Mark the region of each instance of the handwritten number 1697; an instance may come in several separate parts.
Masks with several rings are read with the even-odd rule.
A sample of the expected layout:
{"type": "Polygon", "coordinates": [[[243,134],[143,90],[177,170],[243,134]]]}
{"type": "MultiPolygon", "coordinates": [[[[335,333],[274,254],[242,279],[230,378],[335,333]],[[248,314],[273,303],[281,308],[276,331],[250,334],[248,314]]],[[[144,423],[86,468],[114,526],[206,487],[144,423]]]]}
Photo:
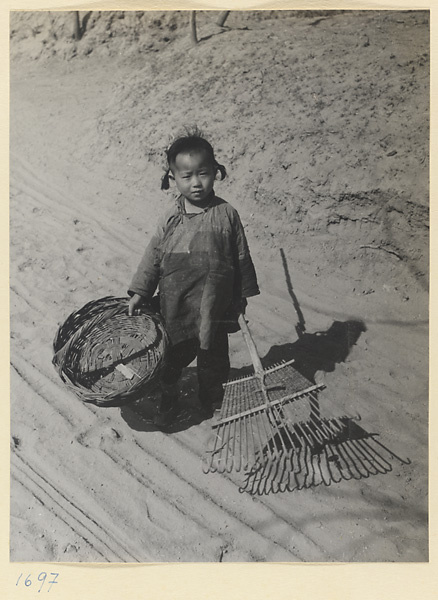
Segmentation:
{"type": "MultiPolygon", "coordinates": [[[[49,592],[54,584],[59,582],[57,580],[59,573],[51,573],[49,574],[45,572],[42,572],[38,574],[36,585],[40,585],[39,586],[38,592],[41,592],[44,585],[47,581],[48,588],[46,592],[49,592]],[[51,580],[47,580],[49,576],[53,578],[51,580]]],[[[27,587],[32,586],[34,582],[31,577],[31,574],[29,574],[22,583],[27,587]]],[[[18,586],[23,575],[23,573],[21,573],[16,582],[16,586],[18,586]]]]}

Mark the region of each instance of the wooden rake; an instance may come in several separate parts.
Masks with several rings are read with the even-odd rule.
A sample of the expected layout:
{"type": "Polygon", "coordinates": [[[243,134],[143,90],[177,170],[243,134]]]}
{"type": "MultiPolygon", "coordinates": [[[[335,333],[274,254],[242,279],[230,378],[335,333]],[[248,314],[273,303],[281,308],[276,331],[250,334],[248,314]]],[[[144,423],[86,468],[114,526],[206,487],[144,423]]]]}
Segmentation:
{"type": "Polygon", "coordinates": [[[281,456],[292,454],[297,446],[301,443],[288,425],[291,421],[293,411],[287,410],[298,405],[297,400],[308,399],[311,405],[317,405],[317,392],[324,388],[324,384],[314,385],[292,367],[293,360],[281,363],[264,370],[253,339],[244,316],[240,314],[238,321],[250,354],[254,369],[254,374],[224,384],[224,398],[218,420],[213,425],[214,434],[204,461],[204,472],[224,472],[246,470],[256,464],[263,464],[274,469],[281,456]]]}

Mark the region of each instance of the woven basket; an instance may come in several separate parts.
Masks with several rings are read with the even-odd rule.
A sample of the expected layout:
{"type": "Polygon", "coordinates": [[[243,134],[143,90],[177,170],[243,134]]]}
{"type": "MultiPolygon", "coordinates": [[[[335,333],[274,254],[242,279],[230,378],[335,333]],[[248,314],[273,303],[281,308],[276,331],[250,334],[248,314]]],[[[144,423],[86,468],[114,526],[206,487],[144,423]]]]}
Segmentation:
{"type": "Polygon", "coordinates": [[[140,315],[128,316],[128,300],[124,298],[105,297],[87,304],[79,310],[71,314],[57,332],[53,344],[55,354],[53,359],[53,363],[61,378],[70,389],[85,402],[93,403],[99,406],[120,406],[139,398],[154,384],[164,363],[169,340],[161,317],[151,311],[142,309],[140,315]]]}

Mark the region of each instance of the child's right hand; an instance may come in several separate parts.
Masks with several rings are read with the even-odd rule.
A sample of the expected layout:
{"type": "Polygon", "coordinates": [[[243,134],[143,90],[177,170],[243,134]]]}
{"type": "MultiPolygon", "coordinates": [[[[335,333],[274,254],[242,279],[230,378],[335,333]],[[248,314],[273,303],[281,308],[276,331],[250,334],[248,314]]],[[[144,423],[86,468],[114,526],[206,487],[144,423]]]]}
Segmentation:
{"type": "Polygon", "coordinates": [[[144,303],[144,298],[138,294],[134,294],[131,298],[128,305],[128,315],[131,316],[140,314],[140,305],[144,303]]]}

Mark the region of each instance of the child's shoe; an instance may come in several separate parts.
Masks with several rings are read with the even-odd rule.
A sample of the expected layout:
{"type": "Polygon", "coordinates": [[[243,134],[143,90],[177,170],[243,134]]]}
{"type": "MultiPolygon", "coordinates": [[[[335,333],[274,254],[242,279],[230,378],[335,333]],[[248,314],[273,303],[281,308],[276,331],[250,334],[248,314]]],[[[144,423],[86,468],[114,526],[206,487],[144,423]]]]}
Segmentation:
{"type": "Polygon", "coordinates": [[[222,402],[207,403],[203,402],[205,403],[201,403],[200,409],[200,413],[203,419],[208,419],[212,418],[216,411],[219,411],[221,407],[222,402]]]}
{"type": "Polygon", "coordinates": [[[160,428],[164,428],[172,424],[179,411],[178,398],[178,393],[175,392],[174,389],[170,390],[163,389],[160,405],[158,411],[153,420],[154,425],[160,428]]]}

